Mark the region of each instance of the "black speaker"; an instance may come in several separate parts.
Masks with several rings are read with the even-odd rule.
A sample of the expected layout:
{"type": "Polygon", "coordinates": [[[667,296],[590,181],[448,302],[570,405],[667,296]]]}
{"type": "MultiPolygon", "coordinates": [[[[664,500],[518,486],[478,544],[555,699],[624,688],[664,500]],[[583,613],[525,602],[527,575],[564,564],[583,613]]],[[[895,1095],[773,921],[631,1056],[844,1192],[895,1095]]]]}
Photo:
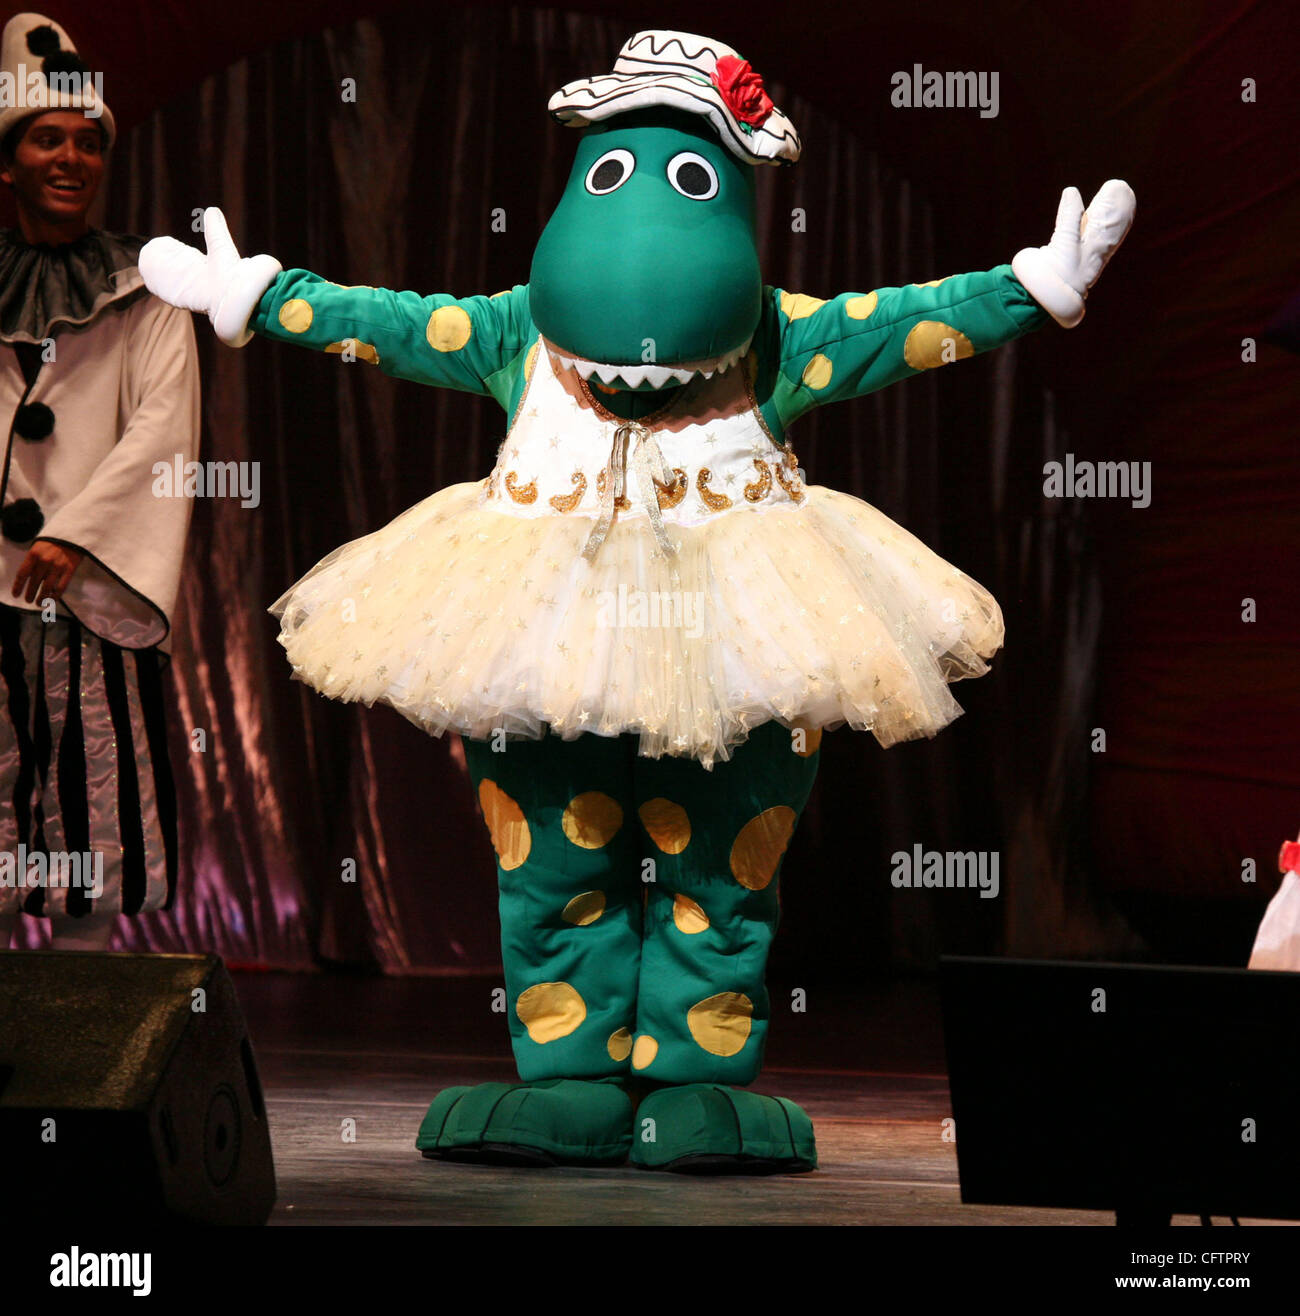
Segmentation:
{"type": "Polygon", "coordinates": [[[24,1212],[17,1218],[107,1223],[263,1224],[275,1201],[274,1171],[265,1107],[251,1047],[232,982],[218,956],[6,951],[0,953],[0,1201],[24,1212]]]}
{"type": "Polygon", "coordinates": [[[1300,974],[1228,968],[942,957],[939,965],[962,1202],[1115,1210],[1120,1224],[1167,1225],[1174,1214],[1282,1219],[1300,1219],[1300,1144],[1294,1132],[1300,1106],[1300,974]]]}

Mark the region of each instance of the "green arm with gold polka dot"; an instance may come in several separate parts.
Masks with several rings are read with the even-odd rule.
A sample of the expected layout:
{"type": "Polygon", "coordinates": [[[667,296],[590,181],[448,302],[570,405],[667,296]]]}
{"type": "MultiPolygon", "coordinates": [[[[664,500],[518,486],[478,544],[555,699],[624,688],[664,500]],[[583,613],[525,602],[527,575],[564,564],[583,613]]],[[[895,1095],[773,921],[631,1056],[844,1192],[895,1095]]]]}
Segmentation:
{"type": "Polygon", "coordinates": [[[515,364],[537,336],[530,319],[526,284],[490,296],[457,297],[368,287],[341,287],[301,268],[282,271],[262,296],[247,327],[278,341],[291,342],[378,365],[385,373],[398,378],[495,397],[504,407],[509,403],[515,364]]]}
{"type": "Polygon", "coordinates": [[[884,288],[866,294],[846,293],[825,301],[776,289],[766,290],[780,329],[780,363],[771,396],[783,426],[815,406],[862,395],[943,364],[995,348],[1049,322],[1049,317],[1014,275],[1009,264],[988,271],[956,275],[929,284],[884,288]]]}

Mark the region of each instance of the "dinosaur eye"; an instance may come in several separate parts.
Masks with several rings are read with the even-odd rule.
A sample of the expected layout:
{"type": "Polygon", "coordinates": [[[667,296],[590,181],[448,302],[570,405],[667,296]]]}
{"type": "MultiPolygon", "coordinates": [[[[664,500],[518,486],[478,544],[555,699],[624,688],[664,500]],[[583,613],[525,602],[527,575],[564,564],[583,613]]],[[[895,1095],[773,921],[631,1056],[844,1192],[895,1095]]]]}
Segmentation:
{"type": "Polygon", "coordinates": [[[705,200],[717,195],[719,185],[716,171],[708,160],[695,152],[682,152],[672,158],[667,167],[667,176],[673,187],[680,193],[692,199],[705,200]]]}
{"type": "Polygon", "coordinates": [[[585,184],[588,191],[595,195],[603,195],[617,189],[630,177],[635,168],[635,157],[626,149],[618,148],[609,151],[599,158],[591,167],[586,176],[585,184]]]}

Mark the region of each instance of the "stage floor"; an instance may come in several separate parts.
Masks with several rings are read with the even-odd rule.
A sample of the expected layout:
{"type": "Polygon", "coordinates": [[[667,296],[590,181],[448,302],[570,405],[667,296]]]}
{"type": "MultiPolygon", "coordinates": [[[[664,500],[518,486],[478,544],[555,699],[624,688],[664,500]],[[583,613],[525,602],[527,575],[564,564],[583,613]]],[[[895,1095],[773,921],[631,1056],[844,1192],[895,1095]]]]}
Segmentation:
{"type": "MultiPolygon", "coordinates": [[[[935,984],[901,980],[848,992],[809,990],[806,1014],[781,1013],[773,1022],[766,1068],[753,1090],[778,1093],[804,1105],[816,1127],[821,1168],[807,1175],[706,1179],[621,1168],[528,1170],[471,1166],[424,1159],[413,1145],[430,1099],[446,1085],[515,1080],[504,1017],[491,1011],[491,993],[500,978],[404,978],[238,973],[233,975],[249,1025],[269,1111],[279,1193],[271,1224],[716,1224],[1111,1225],[1110,1213],[961,1205],[955,1147],[941,1138],[941,1121],[950,1114],[935,984]],[[346,1121],[355,1121],[355,1141],[344,1141],[346,1121]]],[[[1197,1218],[1179,1216],[1175,1225],[1199,1224],[1197,1218]]]]}

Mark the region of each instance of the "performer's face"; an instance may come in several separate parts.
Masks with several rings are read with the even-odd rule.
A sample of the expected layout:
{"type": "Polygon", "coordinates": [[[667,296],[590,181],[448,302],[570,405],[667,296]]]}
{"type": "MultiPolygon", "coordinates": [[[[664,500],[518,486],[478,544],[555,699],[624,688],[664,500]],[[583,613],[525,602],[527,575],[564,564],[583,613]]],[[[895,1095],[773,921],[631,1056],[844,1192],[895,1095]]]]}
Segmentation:
{"type": "Polygon", "coordinates": [[[38,115],[27,124],[12,159],[5,159],[0,179],[13,186],[18,206],[29,218],[59,229],[84,227],[86,214],[99,188],[105,166],[100,125],[77,110],[55,110],[38,115]]]}

